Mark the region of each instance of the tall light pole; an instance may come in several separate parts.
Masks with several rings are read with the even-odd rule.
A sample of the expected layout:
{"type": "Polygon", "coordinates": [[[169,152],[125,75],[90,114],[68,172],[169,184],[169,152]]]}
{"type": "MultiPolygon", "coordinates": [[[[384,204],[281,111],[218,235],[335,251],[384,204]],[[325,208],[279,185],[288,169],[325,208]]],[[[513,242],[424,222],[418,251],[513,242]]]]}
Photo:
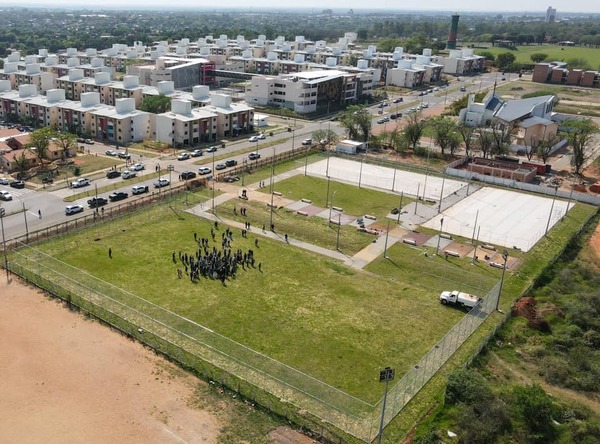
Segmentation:
{"type": "Polygon", "coordinates": [[[443,181],[442,183],[440,195],[438,209],[438,213],[442,212],[441,211],[441,208],[443,196],[443,193],[445,181],[445,176],[443,176],[443,181]]]}
{"type": "Polygon", "coordinates": [[[557,197],[558,187],[556,187],[555,190],[554,196],[553,198],[551,207],[546,227],[544,236],[546,236],[549,230],[551,219],[556,198],[557,197]]]}
{"type": "Polygon", "coordinates": [[[0,208],[0,220],[2,235],[3,250],[4,262],[4,267],[6,271],[7,284],[8,283],[10,282],[8,266],[6,243],[3,220],[5,215],[5,210],[4,208],[0,208]]]}
{"type": "Polygon", "coordinates": [[[329,210],[328,225],[331,223],[331,219],[333,206],[334,202],[335,195],[337,192],[337,190],[334,190],[332,194],[331,205],[329,205],[329,210]]]}
{"type": "Polygon", "coordinates": [[[385,239],[384,252],[384,258],[387,259],[388,259],[387,252],[388,239],[390,227],[390,219],[388,219],[386,235],[385,239]]]}
{"type": "Polygon", "coordinates": [[[27,213],[26,211],[24,202],[22,202],[22,206],[23,210],[24,219],[26,231],[26,235],[27,243],[29,239],[28,238],[29,234],[28,229],[28,223],[26,213],[27,213]]]}
{"type": "Polygon", "coordinates": [[[214,215],[216,215],[215,206],[215,155],[215,151],[217,150],[213,150],[212,153],[212,210],[214,215]]]}
{"type": "Polygon", "coordinates": [[[498,310],[499,306],[500,299],[502,291],[502,289],[504,281],[506,267],[507,261],[509,254],[507,250],[505,249],[502,254],[502,257],[504,261],[503,266],[502,274],[501,278],[500,287],[497,299],[496,307],[496,311],[498,310]]]}
{"type": "Polygon", "coordinates": [[[339,241],[340,237],[341,221],[341,212],[339,212],[338,215],[338,225],[336,243],[336,251],[339,251],[339,241]]]}
{"type": "Polygon", "coordinates": [[[398,209],[398,213],[397,224],[400,224],[400,218],[402,209],[403,195],[403,191],[402,191],[400,196],[400,200],[398,209]]]}
{"type": "Polygon", "coordinates": [[[440,244],[441,236],[443,230],[443,226],[444,218],[442,217],[440,221],[440,231],[438,237],[436,251],[436,255],[440,254],[439,253],[439,248],[440,244]]]}
{"type": "Polygon", "coordinates": [[[270,190],[271,195],[270,212],[270,227],[273,227],[273,210],[274,188],[273,190],[274,182],[274,171],[275,149],[275,145],[273,148],[273,152],[271,166],[270,190]]]}
{"type": "Polygon", "coordinates": [[[380,382],[385,382],[385,389],[380,420],[380,424],[379,429],[377,443],[381,444],[384,422],[385,412],[387,397],[389,381],[393,380],[395,376],[395,369],[388,367],[380,371],[380,382]]]}

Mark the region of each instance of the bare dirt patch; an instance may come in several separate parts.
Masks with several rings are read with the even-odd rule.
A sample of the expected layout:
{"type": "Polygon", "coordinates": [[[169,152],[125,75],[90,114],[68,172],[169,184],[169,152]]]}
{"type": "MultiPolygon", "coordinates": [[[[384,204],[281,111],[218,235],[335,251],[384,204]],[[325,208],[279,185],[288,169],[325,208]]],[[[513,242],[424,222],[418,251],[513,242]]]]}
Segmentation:
{"type": "Polygon", "coordinates": [[[600,223],[596,228],[596,229],[590,240],[590,245],[592,250],[598,259],[600,260],[600,223]]]}
{"type": "Polygon", "coordinates": [[[217,443],[220,425],[216,417],[207,411],[193,408],[188,403],[200,381],[136,343],[81,315],[69,311],[60,303],[14,281],[8,285],[4,280],[0,285],[0,391],[0,441],[25,443],[42,442],[51,443],[80,442],[95,443],[118,442],[173,443],[178,442],[217,443]]]}

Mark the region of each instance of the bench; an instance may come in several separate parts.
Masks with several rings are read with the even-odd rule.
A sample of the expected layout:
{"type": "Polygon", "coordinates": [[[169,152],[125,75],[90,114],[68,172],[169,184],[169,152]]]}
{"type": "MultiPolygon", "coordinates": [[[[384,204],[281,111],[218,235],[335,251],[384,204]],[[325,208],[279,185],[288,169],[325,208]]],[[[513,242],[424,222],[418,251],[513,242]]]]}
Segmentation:
{"type": "Polygon", "coordinates": [[[333,206],[332,209],[333,210],[340,212],[343,212],[343,209],[341,207],[337,207],[333,206]]]}
{"type": "Polygon", "coordinates": [[[341,221],[332,219],[329,219],[329,223],[337,225],[341,225],[341,221]]]}
{"type": "Polygon", "coordinates": [[[405,238],[407,239],[403,239],[403,243],[411,245],[416,246],[417,244],[416,240],[415,240],[411,238],[405,238]]]}
{"type": "Polygon", "coordinates": [[[446,233],[442,233],[439,235],[442,239],[443,238],[451,240],[453,239],[451,235],[446,233]]]}
{"type": "Polygon", "coordinates": [[[273,191],[272,194],[278,196],[282,196],[282,193],[281,192],[273,191]]]}
{"type": "Polygon", "coordinates": [[[503,269],[504,267],[504,265],[500,263],[496,262],[490,262],[489,265],[493,267],[503,269]]]}
{"type": "Polygon", "coordinates": [[[450,256],[456,257],[460,257],[460,254],[458,252],[450,250],[445,250],[445,254],[449,255],[450,256]]]}
{"type": "Polygon", "coordinates": [[[300,200],[304,203],[311,204],[312,204],[312,201],[308,199],[304,199],[304,198],[300,200]]]}
{"type": "Polygon", "coordinates": [[[299,215],[304,216],[308,216],[308,213],[305,211],[298,210],[297,213],[299,215]]]}
{"type": "Polygon", "coordinates": [[[376,220],[376,216],[370,215],[364,215],[364,218],[372,220],[376,220]]]}
{"type": "Polygon", "coordinates": [[[489,250],[495,251],[497,250],[495,246],[486,244],[482,244],[481,247],[481,248],[489,250]]]}

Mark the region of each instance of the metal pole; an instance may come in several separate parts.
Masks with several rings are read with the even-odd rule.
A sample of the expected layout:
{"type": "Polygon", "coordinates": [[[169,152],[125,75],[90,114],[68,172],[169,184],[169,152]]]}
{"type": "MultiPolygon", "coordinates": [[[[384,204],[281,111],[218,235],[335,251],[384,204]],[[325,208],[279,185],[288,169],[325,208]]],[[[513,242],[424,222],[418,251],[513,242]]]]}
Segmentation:
{"type": "Polygon", "coordinates": [[[477,232],[477,237],[474,246],[475,247],[472,260],[472,264],[474,264],[476,260],[477,249],[479,236],[480,232],[480,227],[478,227],[477,232]]]}
{"type": "Polygon", "coordinates": [[[268,226],[272,227],[273,225],[273,201],[274,197],[273,190],[274,169],[275,151],[275,147],[273,147],[273,153],[271,165],[271,169],[270,188],[271,197],[270,208],[270,225],[268,226]]]}
{"type": "Polygon", "coordinates": [[[326,207],[329,207],[329,197],[330,183],[330,179],[331,178],[327,177],[326,198],[326,207]]]}
{"type": "Polygon", "coordinates": [[[329,225],[331,221],[332,210],[334,203],[335,193],[336,195],[337,191],[336,189],[334,192],[333,190],[331,204],[329,207],[329,211],[328,224],[329,225]]]}
{"type": "Polygon", "coordinates": [[[382,405],[382,409],[379,428],[377,444],[381,444],[383,430],[384,422],[385,411],[387,399],[387,395],[389,382],[389,378],[386,377],[385,384],[385,389],[383,401],[382,405]]]}
{"type": "Polygon", "coordinates": [[[363,164],[363,160],[361,160],[360,168],[359,179],[358,187],[361,188],[362,174],[363,164]]]}
{"type": "Polygon", "coordinates": [[[387,252],[388,239],[390,226],[390,220],[388,219],[386,235],[384,247],[384,258],[387,259],[388,259],[387,252]]]}
{"type": "Polygon", "coordinates": [[[556,198],[558,190],[558,187],[556,187],[555,190],[554,198],[553,198],[551,207],[546,227],[544,236],[546,236],[549,230],[551,219],[556,198]]]}
{"type": "Polygon", "coordinates": [[[415,203],[415,207],[414,214],[417,214],[417,209],[419,197],[420,188],[420,184],[419,182],[415,203]]]}
{"type": "Polygon", "coordinates": [[[215,171],[215,152],[213,149],[212,156],[212,176],[213,174],[212,181],[212,208],[213,214],[216,214],[215,207],[215,175],[214,177],[215,171]]]}
{"type": "Polygon", "coordinates": [[[445,176],[443,176],[443,181],[442,183],[440,195],[438,209],[438,213],[442,212],[441,211],[441,208],[443,196],[443,192],[445,183],[445,176]]]}
{"type": "Polygon", "coordinates": [[[4,258],[4,267],[6,271],[7,284],[8,283],[10,283],[7,254],[6,243],[3,220],[4,218],[5,212],[4,208],[0,208],[1,212],[0,213],[0,220],[2,231],[3,252],[4,258]]]}
{"type": "Polygon", "coordinates": [[[340,228],[341,230],[341,213],[342,212],[338,213],[338,226],[336,242],[336,251],[339,250],[340,228]]]}
{"type": "Polygon", "coordinates": [[[29,240],[28,237],[29,236],[28,229],[28,224],[26,215],[26,211],[25,206],[23,201],[22,204],[22,205],[24,217],[26,232],[26,237],[27,241],[29,240]]]}
{"type": "Polygon", "coordinates": [[[427,171],[424,184],[423,193],[423,199],[425,202],[426,196],[425,198],[426,193],[426,189],[428,177],[428,173],[427,171]]]}
{"type": "Polygon", "coordinates": [[[403,190],[401,193],[399,206],[398,210],[398,214],[397,223],[400,224],[400,217],[402,209],[403,194],[403,190]]]}
{"type": "Polygon", "coordinates": [[[471,244],[473,244],[474,243],[475,233],[477,227],[478,217],[479,210],[477,210],[476,215],[474,227],[473,232],[471,244]]]}
{"type": "Polygon", "coordinates": [[[444,218],[442,217],[440,221],[441,226],[440,227],[440,231],[438,237],[436,251],[436,255],[440,254],[439,253],[439,248],[440,244],[441,236],[443,229],[443,224],[444,218]]]}
{"type": "Polygon", "coordinates": [[[307,173],[307,165],[308,153],[310,149],[310,147],[309,145],[306,149],[305,162],[304,174],[306,177],[307,173]]]}
{"type": "Polygon", "coordinates": [[[504,260],[504,262],[501,279],[499,292],[498,294],[496,306],[496,312],[498,309],[501,296],[504,279],[505,275],[506,265],[508,257],[508,251],[504,249],[502,256],[504,260]]]}
{"type": "Polygon", "coordinates": [[[396,170],[394,167],[394,172],[393,181],[391,189],[391,191],[393,191],[395,186],[396,174],[396,170]]]}

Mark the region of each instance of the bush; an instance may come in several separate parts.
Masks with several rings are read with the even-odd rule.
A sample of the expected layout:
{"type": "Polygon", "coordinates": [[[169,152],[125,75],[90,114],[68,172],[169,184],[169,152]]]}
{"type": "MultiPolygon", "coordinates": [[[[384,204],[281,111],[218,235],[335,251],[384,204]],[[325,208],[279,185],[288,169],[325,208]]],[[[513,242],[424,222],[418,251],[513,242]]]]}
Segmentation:
{"type": "Polygon", "coordinates": [[[474,405],[461,407],[457,423],[460,429],[460,438],[461,442],[474,444],[478,443],[495,442],[497,437],[502,434],[511,429],[512,425],[508,408],[505,403],[498,399],[494,399],[490,401],[481,401],[474,405]]]}
{"type": "Polygon", "coordinates": [[[446,388],[445,397],[446,403],[451,404],[463,403],[470,404],[475,402],[493,398],[492,392],[485,379],[478,373],[474,370],[465,368],[460,368],[453,371],[449,376],[446,388]]]}
{"type": "Polygon", "coordinates": [[[555,434],[555,430],[553,426],[552,419],[553,404],[549,395],[538,385],[532,385],[528,386],[516,386],[513,391],[516,410],[520,413],[523,421],[530,433],[529,438],[532,442],[551,442],[555,434]]]}

